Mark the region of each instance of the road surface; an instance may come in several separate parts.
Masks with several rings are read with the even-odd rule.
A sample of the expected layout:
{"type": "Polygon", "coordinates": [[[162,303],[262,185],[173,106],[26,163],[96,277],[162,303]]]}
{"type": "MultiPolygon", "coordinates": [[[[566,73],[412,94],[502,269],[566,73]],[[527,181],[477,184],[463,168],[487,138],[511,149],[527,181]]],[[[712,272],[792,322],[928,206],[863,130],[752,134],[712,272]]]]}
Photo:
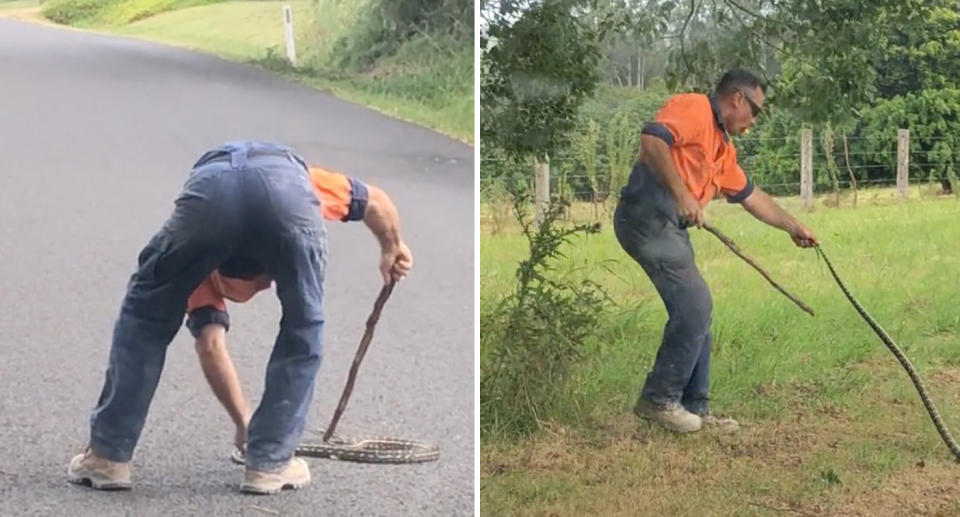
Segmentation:
{"type": "MultiPolygon", "coordinates": [[[[152,516],[201,515],[465,515],[474,513],[474,180],[472,147],[240,64],[163,45],[0,19],[0,380],[0,515],[152,516]],[[133,462],[134,490],[107,494],[68,484],[64,474],[69,459],[84,446],[88,433],[87,418],[102,386],[112,327],[138,253],[168,215],[193,162],[208,148],[232,139],[264,139],[291,145],[310,163],[341,170],[388,190],[402,214],[405,237],[415,256],[415,271],[395,291],[384,311],[349,404],[337,430],[342,435],[383,435],[437,442],[442,452],[438,463],[386,466],[310,459],[314,483],[302,490],[264,499],[238,493],[243,468],[228,463],[233,426],[206,385],[185,327],[169,347],[165,369],[133,462]]],[[[322,428],[329,422],[379,286],[377,243],[362,223],[330,223],[324,361],[319,376],[308,428],[322,428]]],[[[229,306],[233,324],[227,340],[248,396],[256,404],[281,312],[272,289],[246,304],[229,306]]]]}

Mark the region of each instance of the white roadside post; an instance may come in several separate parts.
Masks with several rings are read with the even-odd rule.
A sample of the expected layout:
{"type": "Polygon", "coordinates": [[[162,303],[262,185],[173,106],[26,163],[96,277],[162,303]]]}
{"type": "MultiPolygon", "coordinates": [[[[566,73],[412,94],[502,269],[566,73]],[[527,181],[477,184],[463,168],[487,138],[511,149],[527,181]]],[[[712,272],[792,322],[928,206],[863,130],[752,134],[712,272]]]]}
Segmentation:
{"type": "Polygon", "coordinates": [[[291,65],[297,67],[294,33],[292,9],[290,5],[284,5],[283,8],[285,34],[286,46],[286,52],[287,58],[291,65]]]}

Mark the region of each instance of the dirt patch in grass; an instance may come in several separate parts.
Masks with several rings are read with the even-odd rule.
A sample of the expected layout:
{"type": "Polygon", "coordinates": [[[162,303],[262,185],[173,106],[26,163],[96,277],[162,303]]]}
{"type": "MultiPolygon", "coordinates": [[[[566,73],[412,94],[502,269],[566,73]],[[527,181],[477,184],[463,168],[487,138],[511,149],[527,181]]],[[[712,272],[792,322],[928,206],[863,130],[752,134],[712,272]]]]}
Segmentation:
{"type": "Polygon", "coordinates": [[[875,517],[886,516],[897,517],[909,515],[914,516],[960,516],[960,499],[957,495],[957,488],[960,484],[960,465],[953,463],[939,463],[935,465],[927,465],[923,462],[918,462],[913,467],[889,476],[880,486],[847,493],[842,500],[827,508],[812,506],[797,508],[813,515],[825,515],[875,517]],[[818,512],[826,509],[826,513],[818,512]]]}

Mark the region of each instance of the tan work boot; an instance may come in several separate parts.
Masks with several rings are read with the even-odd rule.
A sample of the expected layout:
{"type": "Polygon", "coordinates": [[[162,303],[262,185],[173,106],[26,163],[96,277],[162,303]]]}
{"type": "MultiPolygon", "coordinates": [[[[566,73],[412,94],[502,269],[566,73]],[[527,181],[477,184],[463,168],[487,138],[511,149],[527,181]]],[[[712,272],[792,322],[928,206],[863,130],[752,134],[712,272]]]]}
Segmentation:
{"type": "Polygon", "coordinates": [[[71,460],[67,473],[69,482],[86,485],[99,490],[129,490],[131,486],[129,464],[112,461],[97,455],[88,447],[84,452],[76,456],[71,460]]]}
{"type": "Polygon", "coordinates": [[[242,492],[265,495],[276,494],[287,488],[292,489],[298,489],[308,484],[311,479],[309,468],[303,459],[295,457],[289,461],[286,467],[277,472],[268,472],[255,470],[247,467],[245,472],[244,481],[240,488],[242,492]]]}
{"type": "Polygon", "coordinates": [[[699,430],[702,425],[702,421],[700,417],[695,414],[689,412],[678,403],[673,403],[662,405],[652,403],[640,397],[634,409],[634,413],[639,417],[649,420],[671,431],[682,433],[693,432],[699,430]]]}
{"type": "Polygon", "coordinates": [[[711,413],[704,414],[706,415],[701,415],[701,419],[704,426],[707,426],[723,432],[735,432],[739,430],[739,424],[735,419],[726,417],[717,417],[711,413]]]}

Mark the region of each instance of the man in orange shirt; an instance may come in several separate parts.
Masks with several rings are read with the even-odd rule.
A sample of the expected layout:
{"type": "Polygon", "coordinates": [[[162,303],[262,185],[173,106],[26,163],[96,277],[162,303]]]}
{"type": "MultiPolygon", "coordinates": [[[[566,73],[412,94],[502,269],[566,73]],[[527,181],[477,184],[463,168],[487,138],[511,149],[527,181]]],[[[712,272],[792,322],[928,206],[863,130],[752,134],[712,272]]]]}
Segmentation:
{"type": "MultiPolygon", "coordinates": [[[[195,348],[204,374],[212,390],[225,409],[235,426],[233,460],[242,463],[246,451],[247,429],[252,411],[243,393],[240,381],[226,347],[226,336],[230,323],[225,300],[243,304],[260,291],[270,287],[274,280],[266,274],[257,274],[249,278],[226,276],[216,269],[193,292],[187,302],[187,327],[196,339],[195,348]]],[[[395,211],[389,198],[382,190],[346,176],[317,167],[309,167],[309,176],[315,192],[321,200],[321,213],[324,220],[345,221],[364,219],[368,204],[373,203],[372,212],[378,209],[395,211]]],[[[384,283],[390,282],[389,264],[381,264],[384,283]]]]}
{"type": "Polygon", "coordinates": [[[781,209],[770,196],[752,184],[738,164],[734,145],[729,135],[744,133],[754,124],[763,107],[765,87],[754,74],[742,70],[731,70],[721,78],[714,95],[681,94],[671,97],[657,114],[655,121],[642,130],[640,153],[614,215],[615,233],[623,249],[644,268],[665,304],[668,316],[659,351],[633,412],[675,432],[694,432],[705,424],[737,429],[736,420],[716,418],[708,408],[712,300],[709,290],[696,265],[687,229],[690,225],[701,226],[704,221],[703,208],[718,194],[724,195],[730,203],[739,203],[757,219],[787,232],[798,247],[809,247],[817,243],[812,231],[781,209]]]}
{"type": "Polygon", "coordinates": [[[302,434],[321,358],[323,284],[326,261],[324,218],[345,221],[363,220],[381,244],[380,270],[385,283],[402,279],[412,267],[412,255],[400,236],[398,212],[384,191],[336,173],[310,168],[289,148],[265,142],[230,142],[203,155],[194,166],[171,216],[139,254],[139,267],[132,276],[115,327],[104,387],[90,420],[91,432],[88,448],[69,463],[68,480],[101,489],[130,489],[129,464],[163,368],[166,349],[189,312],[187,327],[197,339],[204,372],[220,399],[245,427],[248,416],[236,376],[223,345],[229,322],[224,300],[245,301],[274,282],[283,313],[279,332],[270,358],[261,404],[249,420],[246,466],[241,491],[264,494],[303,486],[311,480],[307,464],[293,454],[302,434]]]}

